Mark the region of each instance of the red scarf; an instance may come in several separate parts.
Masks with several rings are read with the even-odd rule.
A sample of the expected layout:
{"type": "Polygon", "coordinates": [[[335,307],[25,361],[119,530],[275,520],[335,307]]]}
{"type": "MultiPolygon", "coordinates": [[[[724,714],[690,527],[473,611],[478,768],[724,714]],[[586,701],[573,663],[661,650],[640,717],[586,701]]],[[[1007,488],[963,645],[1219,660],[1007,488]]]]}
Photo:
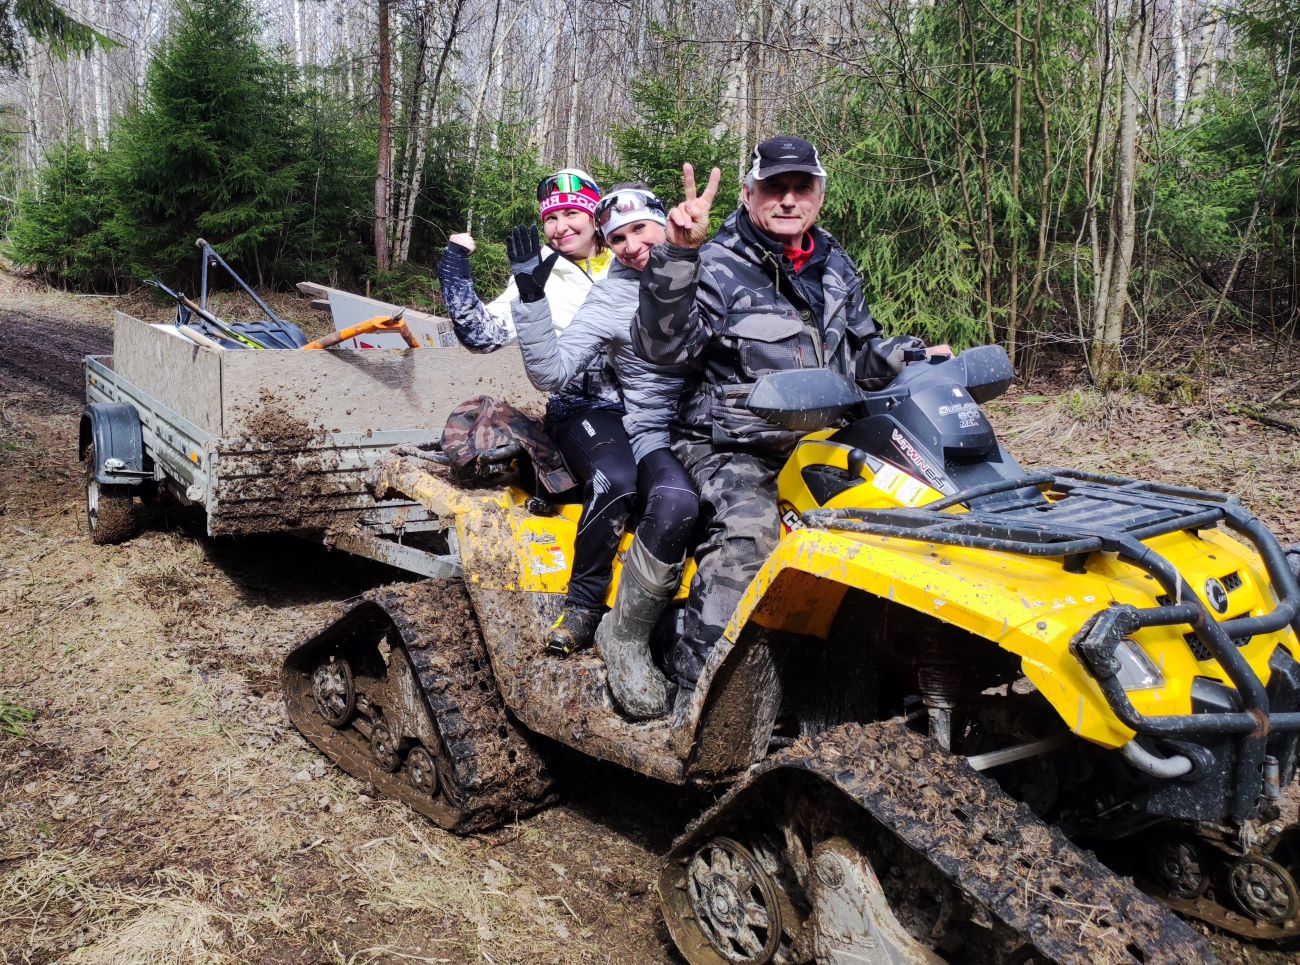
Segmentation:
{"type": "Polygon", "coordinates": [[[797,272],[802,270],[814,251],[815,243],[811,232],[807,232],[803,237],[799,246],[783,246],[784,254],[797,272]],[[807,247],[802,247],[805,242],[807,247]]]}

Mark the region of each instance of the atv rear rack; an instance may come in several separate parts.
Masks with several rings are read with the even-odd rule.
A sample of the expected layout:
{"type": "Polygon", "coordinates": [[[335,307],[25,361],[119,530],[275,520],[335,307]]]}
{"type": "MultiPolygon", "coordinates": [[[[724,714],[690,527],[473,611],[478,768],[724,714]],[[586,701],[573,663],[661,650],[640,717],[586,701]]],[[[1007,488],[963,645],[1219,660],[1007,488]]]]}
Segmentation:
{"type": "Polygon", "coordinates": [[[802,514],[806,526],[1037,557],[1061,557],[1066,570],[1080,573],[1092,552],[1109,552],[1151,576],[1165,592],[1155,608],[1118,604],[1093,616],[1071,642],[1071,649],[1096,680],[1116,717],[1138,734],[1157,739],[1239,738],[1233,813],[1241,817],[1251,813],[1262,785],[1261,770],[1270,731],[1300,732],[1299,696],[1289,687],[1270,687],[1286,709],[1270,714],[1270,694],[1233,642],[1291,627],[1300,637],[1300,587],[1274,534],[1232,495],[1071,470],[1060,469],[971,487],[918,509],[816,509],[802,514]],[[1135,710],[1119,680],[1115,652],[1126,637],[1144,627],[1190,625],[1203,651],[1216,659],[1237,689],[1234,710],[1146,717],[1135,710]],[[1217,621],[1174,565],[1144,542],[1167,533],[1211,529],[1223,522],[1259,551],[1278,600],[1273,609],[1261,615],[1217,621]],[[1047,503],[988,505],[984,498],[1033,487],[1059,497],[1047,503]],[[963,513],[944,512],[962,504],[969,509],[963,513]]]}

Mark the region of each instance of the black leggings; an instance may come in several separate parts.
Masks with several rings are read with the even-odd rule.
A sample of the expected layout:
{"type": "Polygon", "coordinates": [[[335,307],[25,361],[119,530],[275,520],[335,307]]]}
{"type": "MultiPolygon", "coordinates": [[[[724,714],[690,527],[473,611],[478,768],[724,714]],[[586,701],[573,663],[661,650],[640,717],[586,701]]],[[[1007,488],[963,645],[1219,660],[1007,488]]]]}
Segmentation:
{"type": "Polygon", "coordinates": [[[619,412],[605,409],[577,413],[555,421],[548,428],[573,472],[583,483],[583,508],[578,525],[568,603],[591,608],[603,607],[609,584],[612,563],[625,526],[637,503],[643,508],[636,535],[658,560],[674,565],[684,557],[700,506],[696,489],[688,474],[668,449],[657,450],[636,464],[619,412]]]}

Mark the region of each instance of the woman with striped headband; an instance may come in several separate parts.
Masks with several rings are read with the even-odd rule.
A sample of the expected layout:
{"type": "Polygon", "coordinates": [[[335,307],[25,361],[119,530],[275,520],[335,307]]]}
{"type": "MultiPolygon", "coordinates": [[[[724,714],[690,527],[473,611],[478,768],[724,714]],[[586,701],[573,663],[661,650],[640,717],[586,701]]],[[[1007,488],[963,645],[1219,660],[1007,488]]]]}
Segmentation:
{"type": "MultiPolygon", "coordinates": [[[[548,282],[547,295],[553,306],[553,321],[558,330],[567,326],[594,283],[605,276],[614,258],[597,232],[594,220],[595,208],[601,197],[600,187],[586,172],[570,167],[544,178],[538,185],[537,197],[542,225],[549,252],[560,256],[548,282]]],[[[516,337],[509,307],[519,293],[513,280],[499,296],[485,304],[474,289],[469,260],[477,244],[469,233],[452,234],[437,270],[444,300],[459,342],[473,352],[493,352],[516,337]]]]}
{"type": "Polygon", "coordinates": [[[547,638],[547,651],[563,655],[590,644],[593,634],[607,666],[610,692],[627,717],[659,717],[671,707],[670,685],[650,657],[649,638],[660,614],[676,592],[699,507],[695,486],[669,448],[668,428],[685,384],[681,368],[646,363],[632,351],[630,329],[639,302],[640,276],[653,246],[665,242],[666,207],[646,186],[631,184],[612,189],[596,207],[596,221],[616,260],[607,277],[596,285],[570,324],[557,333],[546,278],[557,257],[544,255],[535,229],[516,227],[507,246],[521,297],[513,303],[513,317],[528,374],[536,388],[550,391],[574,385],[574,376],[598,360],[607,360],[617,378],[619,409],[610,409],[607,398],[594,393],[548,406],[546,425],[572,469],[585,481],[584,504],[574,551],[573,573],[564,611],[547,638]],[[626,555],[613,611],[602,614],[613,558],[627,519],[638,504],[642,509],[635,540],[626,555]]]}

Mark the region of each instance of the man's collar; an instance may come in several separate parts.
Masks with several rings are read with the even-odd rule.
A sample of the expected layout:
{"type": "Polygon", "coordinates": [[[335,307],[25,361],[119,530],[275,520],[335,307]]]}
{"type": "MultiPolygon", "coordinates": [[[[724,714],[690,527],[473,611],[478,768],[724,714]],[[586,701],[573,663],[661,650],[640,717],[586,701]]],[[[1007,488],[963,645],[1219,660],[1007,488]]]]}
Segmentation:
{"type": "MultiPolygon", "coordinates": [[[[738,209],[736,215],[737,232],[743,241],[756,246],[769,253],[776,259],[786,259],[784,243],[772,238],[755,225],[743,204],[738,209]]],[[[811,235],[813,250],[810,261],[816,262],[825,258],[829,245],[829,236],[814,224],[801,241],[805,248],[811,235]]]]}

